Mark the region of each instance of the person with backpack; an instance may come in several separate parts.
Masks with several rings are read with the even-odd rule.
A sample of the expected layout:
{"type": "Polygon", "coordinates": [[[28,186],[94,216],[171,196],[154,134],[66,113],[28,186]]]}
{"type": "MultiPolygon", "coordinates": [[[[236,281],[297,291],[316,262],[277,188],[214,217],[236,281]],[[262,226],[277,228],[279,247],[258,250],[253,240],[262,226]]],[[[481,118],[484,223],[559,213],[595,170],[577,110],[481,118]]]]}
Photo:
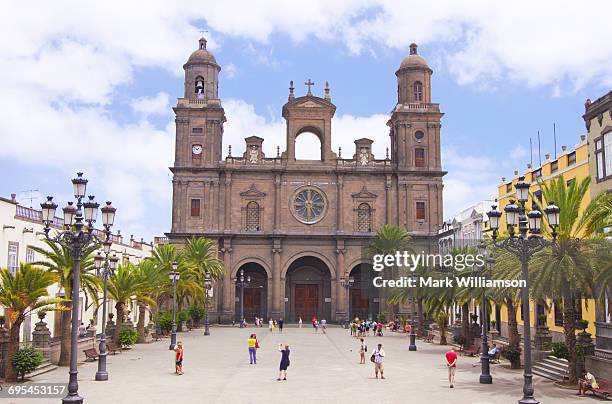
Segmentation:
{"type": "Polygon", "coordinates": [[[367,352],[367,346],[363,338],[360,339],[361,343],[360,350],[359,349],[360,355],[360,364],[365,364],[365,355],[367,352]]]}
{"type": "Polygon", "coordinates": [[[375,376],[377,380],[380,371],[381,379],[385,379],[384,374],[384,364],[383,366],[385,356],[385,352],[382,348],[382,344],[378,344],[377,348],[376,348],[371,357],[371,360],[374,364],[375,368],[375,376]]]}

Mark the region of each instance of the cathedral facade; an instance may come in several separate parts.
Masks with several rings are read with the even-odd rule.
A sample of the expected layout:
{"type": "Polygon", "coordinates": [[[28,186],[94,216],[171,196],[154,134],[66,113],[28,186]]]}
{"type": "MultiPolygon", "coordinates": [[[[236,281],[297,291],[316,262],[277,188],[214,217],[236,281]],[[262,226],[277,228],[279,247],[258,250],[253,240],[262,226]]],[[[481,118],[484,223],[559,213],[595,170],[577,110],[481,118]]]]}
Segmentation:
{"type": "MultiPolygon", "coordinates": [[[[176,146],[173,173],[172,230],[167,234],[171,242],[179,245],[192,236],[205,236],[219,242],[219,257],[224,263],[226,276],[214,286],[210,320],[228,322],[239,317],[241,302],[247,322],[255,317],[310,321],[313,316],[330,321],[342,321],[350,316],[373,317],[387,308],[378,291],[371,286],[371,267],[363,251],[384,224],[397,225],[408,231],[416,244],[428,249],[442,222],[442,176],[440,145],[440,105],[431,101],[431,70],[413,45],[397,71],[397,102],[388,119],[390,143],[386,156],[373,156],[371,138],[357,139],[350,158],[344,158],[332,150],[331,125],[335,109],[327,84],[322,98],[313,94],[309,79],[306,96],[297,96],[292,82],[281,114],[286,121],[286,149],[267,157],[263,152],[264,135],[246,137],[242,155],[222,154],[223,125],[226,119],[218,89],[220,67],[207,48],[203,37],[185,65],[185,91],[174,109],[176,117],[176,146]],[[320,139],[320,160],[296,160],[295,140],[307,131],[320,139]],[[242,274],[251,281],[241,292],[234,282],[242,274]]],[[[401,306],[393,308],[401,313],[408,310],[401,306]]]]}

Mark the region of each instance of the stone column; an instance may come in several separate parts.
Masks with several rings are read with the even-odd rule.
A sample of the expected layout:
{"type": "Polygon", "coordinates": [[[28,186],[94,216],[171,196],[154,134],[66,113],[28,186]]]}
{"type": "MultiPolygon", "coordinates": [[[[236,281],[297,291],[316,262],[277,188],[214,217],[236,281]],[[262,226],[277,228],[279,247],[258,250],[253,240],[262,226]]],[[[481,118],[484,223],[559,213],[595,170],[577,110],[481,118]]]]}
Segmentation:
{"type": "Polygon", "coordinates": [[[274,231],[277,232],[279,231],[281,224],[281,177],[280,173],[275,175],[274,190],[275,199],[274,202],[274,231]]]}
{"type": "Polygon", "coordinates": [[[339,175],[337,179],[337,199],[336,197],[337,205],[337,233],[344,233],[344,225],[343,208],[344,204],[343,193],[343,176],[339,175]]]}
{"type": "Polygon", "coordinates": [[[9,331],[5,328],[3,324],[0,328],[0,378],[5,378],[5,370],[7,365],[8,347],[9,335],[9,331]]]}
{"type": "Polygon", "coordinates": [[[45,359],[49,360],[50,356],[49,341],[51,333],[48,328],[46,321],[45,323],[42,318],[38,323],[35,324],[35,328],[33,332],[33,337],[32,344],[33,342],[33,347],[43,353],[45,359]]]}
{"type": "Polygon", "coordinates": [[[387,175],[385,181],[385,203],[386,207],[385,218],[386,224],[392,224],[392,197],[391,193],[392,189],[392,179],[390,175],[387,175]]]}
{"type": "Polygon", "coordinates": [[[344,244],[344,240],[337,240],[336,259],[336,277],[335,281],[336,285],[336,321],[340,322],[344,321],[349,313],[348,312],[349,307],[348,302],[349,294],[348,290],[343,287],[340,282],[341,278],[345,276],[345,259],[344,255],[346,251],[344,244]]]}
{"type": "Polygon", "coordinates": [[[274,248],[272,249],[273,257],[273,264],[272,273],[273,277],[272,282],[272,302],[273,300],[272,309],[272,317],[276,319],[280,318],[282,311],[283,304],[282,300],[281,291],[281,253],[282,253],[281,244],[279,239],[274,239],[274,248]]]}
{"type": "Polygon", "coordinates": [[[225,210],[224,214],[225,222],[224,228],[226,232],[231,230],[231,198],[232,200],[231,194],[232,190],[231,185],[231,172],[227,170],[225,180],[225,210]]]}
{"type": "Polygon", "coordinates": [[[232,249],[230,240],[226,238],[224,241],[224,246],[221,251],[223,252],[223,262],[225,270],[225,275],[223,279],[223,305],[222,322],[231,322],[233,318],[234,309],[234,305],[231,299],[232,295],[232,290],[231,263],[231,255],[232,249]]]}

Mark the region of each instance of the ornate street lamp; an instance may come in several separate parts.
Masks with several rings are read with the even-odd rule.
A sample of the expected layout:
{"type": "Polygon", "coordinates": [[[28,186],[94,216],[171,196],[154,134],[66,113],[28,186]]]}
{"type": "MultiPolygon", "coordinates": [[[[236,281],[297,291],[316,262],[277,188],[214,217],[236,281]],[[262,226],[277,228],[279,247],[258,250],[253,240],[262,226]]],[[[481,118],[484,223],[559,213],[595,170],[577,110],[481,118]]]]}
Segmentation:
{"type": "Polygon", "coordinates": [[[244,323],[244,308],[243,301],[244,293],[244,289],[251,281],[250,275],[245,278],[243,269],[241,269],[239,275],[236,279],[236,284],[240,289],[240,323],[239,327],[243,329],[244,323]]]}
{"type": "MultiPolygon", "coordinates": [[[[67,396],[63,398],[62,403],[83,403],[83,398],[78,395],[78,371],[77,367],[78,351],[79,301],[81,258],[84,250],[91,246],[104,243],[93,232],[99,204],[94,200],[94,196],[89,196],[87,201],[83,203],[83,199],[86,194],[87,181],[80,171],[72,181],[73,187],[73,194],[77,201],[76,207],[71,201],[63,208],[64,229],[54,236],[50,236],[51,225],[55,223],[55,212],[58,206],[50,195],[45,202],[41,203],[42,213],[42,219],[46,239],[69,250],[73,260],[73,266],[71,284],[72,291],[71,302],[71,340],[70,363],[68,390],[67,396]]],[[[115,209],[112,207],[112,212],[107,210],[107,214],[103,216],[103,222],[105,239],[109,240],[111,233],[110,229],[114,222],[115,209]]],[[[111,206],[109,201],[106,206],[111,206]]]]}
{"type": "MultiPolygon", "coordinates": [[[[109,258],[112,242],[111,244],[110,238],[103,243],[104,258],[99,251],[94,259],[94,263],[97,275],[103,278],[103,300],[102,304],[103,310],[102,327],[99,348],[98,369],[95,376],[95,381],[104,381],[108,380],[108,373],[106,367],[107,354],[106,337],[107,298],[107,285],[108,277],[114,275],[119,259],[115,254],[109,258]]],[[[106,206],[111,206],[108,202],[106,206]]]]}
{"type": "Polygon", "coordinates": [[[350,276],[350,274],[347,270],[344,275],[340,280],[340,283],[342,287],[346,290],[347,308],[345,323],[347,325],[349,324],[350,320],[349,316],[350,316],[349,310],[350,311],[349,293],[350,288],[352,288],[355,282],[354,277],[350,276]]]}
{"type": "Polygon", "coordinates": [[[525,360],[524,373],[523,397],[518,404],[540,404],[534,397],[534,390],[532,378],[531,338],[529,300],[529,270],[528,266],[530,258],[535,254],[545,248],[554,244],[556,239],[556,229],[559,223],[559,215],[560,209],[552,202],[545,208],[545,212],[548,224],[551,229],[552,241],[543,239],[540,235],[542,213],[535,208],[527,214],[525,207],[529,194],[529,184],[525,181],[524,177],[520,177],[515,187],[517,192],[518,205],[513,202],[505,207],[506,219],[509,235],[507,239],[497,242],[497,235],[499,227],[499,218],[503,215],[494,204],[492,210],[487,213],[492,231],[493,244],[498,247],[510,252],[520,260],[522,269],[522,276],[525,285],[522,289],[522,312],[524,316],[524,356],[525,360]],[[518,234],[515,233],[515,225],[518,225],[518,234]]]}
{"type": "Polygon", "coordinates": [[[173,271],[169,273],[169,278],[172,282],[173,288],[173,313],[172,322],[171,341],[169,346],[169,350],[174,350],[176,343],[176,286],[180,278],[180,274],[177,269],[178,269],[178,262],[174,261],[172,264],[173,271]]]}
{"type": "MultiPolygon", "coordinates": [[[[492,377],[490,373],[490,358],[488,354],[489,350],[487,331],[486,310],[486,288],[483,287],[481,293],[481,311],[480,315],[481,321],[481,339],[482,343],[481,354],[481,373],[478,381],[482,384],[492,384],[492,377]]],[[[490,257],[486,248],[486,244],[482,241],[477,247],[485,259],[484,263],[479,269],[480,275],[486,278],[494,262],[493,258],[490,257]]]]}
{"type": "Polygon", "coordinates": [[[206,270],[205,275],[205,327],[204,336],[210,335],[209,326],[209,317],[208,308],[209,292],[212,287],[212,281],[210,273],[206,270]]]}
{"type": "Polygon", "coordinates": [[[411,273],[411,277],[414,281],[413,282],[412,293],[411,314],[410,321],[411,327],[410,338],[409,351],[417,351],[416,340],[415,326],[414,317],[416,309],[415,310],[416,290],[416,274],[414,271],[411,273]]]}

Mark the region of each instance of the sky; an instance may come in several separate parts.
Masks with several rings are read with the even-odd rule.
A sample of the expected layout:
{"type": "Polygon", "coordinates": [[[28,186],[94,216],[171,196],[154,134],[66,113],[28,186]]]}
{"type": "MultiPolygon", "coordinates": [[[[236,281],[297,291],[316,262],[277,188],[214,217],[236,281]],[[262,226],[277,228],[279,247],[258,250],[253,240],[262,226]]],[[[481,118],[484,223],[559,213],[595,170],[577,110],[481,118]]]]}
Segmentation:
{"type": "Polygon", "coordinates": [[[282,106],[287,100],[289,81],[294,79],[297,97],[306,93],[305,80],[314,80],[313,94],[322,96],[325,80],[330,82],[332,101],[337,107],[332,129],[332,148],[342,147],[346,158],[354,148],[353,140],[364,137],[374,139],[374,155],[382,159],[389,144],[387,120],[396,100],[396,71],[414,41],[432,69],[432,98],[445,114],[442,121],[442,148],[444,176],[444,219],[448,219],[470,205],[492,197],[502,176],[510,178],[514,170],[524,171],[530,159],[529,138],[533,138],[537,163],[537,132],[541,138],[541,154],[553,153],[553,123],[556,127],[557,149],[566,144],[571,149],[586,131],[582,117],[586,98],[595,99],[612,89],[612,1],[595,0],[588,3],[560,0],[499,2],[483,1],[415,1],[351,0],[294,2],[280,1],[126,1],[83,2],[58,0],[51,2],[11,2],[3,5],[0,15],[0,197],[15,193],[22,204],[39,206],[46,195],[54,195],[61,207],[71,197],[70,179],[81,170],[90,181],[87,190],[100,200],[111,200],[118,209],[115,230],[149,241],[171,229],[171,167],[174,150],[173,106],[183,91],[183,64],[196,48],[202,30],[221,68],[219,91],[227,117],[224,135],[224,152],[231,143],[233,156],[243,153],[245,137],[256,135],[264,138],[264,152],[270,156],[285,148],[282,106]]]}

